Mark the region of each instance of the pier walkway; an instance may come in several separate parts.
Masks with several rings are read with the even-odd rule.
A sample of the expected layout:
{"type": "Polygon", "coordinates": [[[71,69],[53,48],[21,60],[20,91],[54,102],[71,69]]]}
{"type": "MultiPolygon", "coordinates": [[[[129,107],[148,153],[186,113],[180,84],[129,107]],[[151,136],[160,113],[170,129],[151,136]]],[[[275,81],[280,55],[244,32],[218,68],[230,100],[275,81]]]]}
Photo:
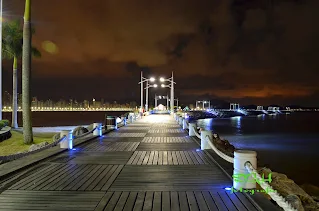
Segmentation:
{"type": "Polygon", "coordinates": [[[232,181],[199,146],[169,115],[151,115],[133,123],[79,146],[74,150],[66,151],[37,164],[14,176],[6,186],[0,192],[0,211],[19,210],[51,210],[58,211],[62,210],[69,211],[95,210],[118,211],[144,210],[163,211],[186,211],[237,210],[241,211],[248,210],[261,210],[245,193],[231,193],[223,188],[232,186],[232,181]]]}

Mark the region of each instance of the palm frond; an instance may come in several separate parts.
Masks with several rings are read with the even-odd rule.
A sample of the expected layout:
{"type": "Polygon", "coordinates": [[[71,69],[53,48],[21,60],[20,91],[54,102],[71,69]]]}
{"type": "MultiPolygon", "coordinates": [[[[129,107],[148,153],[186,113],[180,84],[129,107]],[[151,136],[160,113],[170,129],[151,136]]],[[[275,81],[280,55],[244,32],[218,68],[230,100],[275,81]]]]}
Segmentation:
{"type": "Polygon", "coordinates": [[[9,52],[5,49],[2,49],[2,55],[3,59],[11,59],[15,56],[9,52]]]}
{"type": "MultiPolygon", "coordinates": [[[[23,37],[23,31],[22,22],[19,20],[14,20],[7,22],[3,23],[3,40],[2,38],[3,46],[3,57],[7,59],[12,59],[15,55],[18,59],[22,57],[23,37]]],[[[41,57],[41,53],[40,52],[37,48],[33,47],[32,48],[32,56],[37,57],[41,57]]],[[[35,33],[35,29],[32,27],[31,29],[32,33],[35,33]]]]}
{"type": "Polygon", "coordinates": [[[6,58],[10,59],[14,56],[19,57],[21,57],[22,51],[23,31],[22,27],[21,26],[21,22],[18,20],[14,20],[7,22],[3,23],[3,33],[2,37],[3,47],[3,52],[6,58]]]}
{"type": "Polygon", "coordinates": [[[41,52],[37,49],[38,48],[32,47],[32,56],[38,58],[42,57],[41,56],[41,52]]]}

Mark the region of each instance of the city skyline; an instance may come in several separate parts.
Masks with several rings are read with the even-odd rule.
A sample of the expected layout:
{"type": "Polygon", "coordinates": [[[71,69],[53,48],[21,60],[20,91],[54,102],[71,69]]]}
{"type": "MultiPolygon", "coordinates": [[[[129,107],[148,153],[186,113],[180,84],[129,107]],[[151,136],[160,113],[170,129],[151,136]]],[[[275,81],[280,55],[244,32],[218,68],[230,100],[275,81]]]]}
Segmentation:
{"type": "MultiPolygon", "coordinates": [[[[32,99],[31,107],[34,108],[39,107],[43,108],[48,107],[52,108],[56,107],[63,108],[85,108],[83,109],[92,108],[139,108],[139,100],[133,101],[126,101],[120,102],[116,100],[110,100],[102,98],[96,98],[92,97],[89,99],[84,100],[70,99],[58,99],[60,100],[42,99],[35,96],[32,99]]],[[[289,107],[296,109],[303,108],[310,108],[315,109],[319,108],[315,106],[304,106],[296,104],[240,104],[240,107],[246,107],[244,108],[254,109],[261,105],[266,107],[271,106],[278,106],[282,108],[289,107]]],[[[221,108],[225,109],[229,108],[229,103],[237,103],[239,102],[229,101],[211,100],[207,98],[199,100],[208,102],[205,105],[206,108],[209,100],[211,104],[211,108],[221,108]]],[[[4,91],[3,100],[3,104],[4,110],[12,106],[12,96],[8,91],[4,91]]],[[[179,106],[192,108],[196,108],[196,99],[195,101],[188,103],[179,102],[179,106]]],[[[154,108],[155,105],[155,97],[151,96],[149,98],[149,105],[154,108]]],[[[21,109],[21,94],[18,93],[18,105],[21,109]]],[[[166,107],[166,99],[162,99],[158,105],[162,104],[166,107]]],[[[201,105],[199,102],[199,108],[201,105]]]]}

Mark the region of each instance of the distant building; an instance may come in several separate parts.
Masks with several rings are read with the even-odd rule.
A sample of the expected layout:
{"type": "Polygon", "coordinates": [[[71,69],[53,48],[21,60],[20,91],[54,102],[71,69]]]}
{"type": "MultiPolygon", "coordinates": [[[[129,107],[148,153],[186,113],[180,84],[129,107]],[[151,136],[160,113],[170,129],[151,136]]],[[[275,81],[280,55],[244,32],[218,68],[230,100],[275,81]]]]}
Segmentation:
{"type": "Polygon", "coordinates": [[[83,108],[86,109],[90,108],[89,107],[89,101],[88,100],[84,100],[83,104],[83,108]]]}
{"type": "Polygon", "coordinates": [[[38,102],[37,97],[34,97],[32,98],[31,107],[35,107],[33,108],[38,107],[38,102]]]}

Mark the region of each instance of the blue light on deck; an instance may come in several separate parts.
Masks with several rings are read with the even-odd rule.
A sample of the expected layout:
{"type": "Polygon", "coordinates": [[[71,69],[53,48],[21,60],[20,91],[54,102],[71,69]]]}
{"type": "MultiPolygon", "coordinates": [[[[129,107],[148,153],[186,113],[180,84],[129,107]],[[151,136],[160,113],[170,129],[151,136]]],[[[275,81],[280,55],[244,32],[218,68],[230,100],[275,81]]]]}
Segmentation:
{"type": "Polygon", "coordinates": [[[196,149],[196,151],[201,151],[201,149],[196,149]]]}
{"type": "Polygon", "coordinates": [[[72,140],[69,140],[69,149],[73,149],[73,144],[72,140]]]}
{"type": "Polygon", "coordinates": [[[223,189],[227,190],[231,190],[233,189],[229,187],[227,187],[223,189]]]}
{"type": "Polygon", "coordinates": [[[78,149],[74,148],[71,150],[75,151],[78,149]]]}

